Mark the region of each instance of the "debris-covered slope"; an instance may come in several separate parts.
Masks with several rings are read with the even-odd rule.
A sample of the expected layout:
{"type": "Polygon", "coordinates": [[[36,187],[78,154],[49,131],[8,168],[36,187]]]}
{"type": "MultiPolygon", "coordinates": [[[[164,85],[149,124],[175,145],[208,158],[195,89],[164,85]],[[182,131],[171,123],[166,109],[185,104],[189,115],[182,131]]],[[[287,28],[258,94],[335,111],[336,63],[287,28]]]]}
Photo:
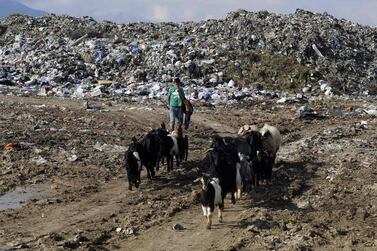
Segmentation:
{"type": "MultiPolygon", "coordinates": [[[[304,86],[318,86],[318,80],[328,81],[334,94],[366,92],[375,93],[377,69],[376,48],[377,29],[361,25],[345,20],[339,20],[327,14],[316,14],[302,10],[290,15],[279,15],[266,12],[249,12],[240,10],[228,14],[224,20],[209,20],[200,22],[170,23],[145,23],[117,24],[105,21],[100,23],[88,17],[78,19],[73,17],[50,15],[38,18],[18,15],[13,15],[0,20],[0,84],[10,86],[18,85],[29,91],[38,90],[43,86],[49,87],[45,93],[52,90],[55,95],[79,97],[102,95],[125,95],[154,94],[163,95],[164,83],[170,81],[173,76],[179,76],[194,87],[216,87],[235,79],[236,88],[225,91],[234,93],[238,87],[260,86],[283,90],[301,91],[304,86]],[[106,82],[97,83],[98,80],[111,80],[106,82]]],[[[234,87],[232,82],[229,87],[234,87]]]]}

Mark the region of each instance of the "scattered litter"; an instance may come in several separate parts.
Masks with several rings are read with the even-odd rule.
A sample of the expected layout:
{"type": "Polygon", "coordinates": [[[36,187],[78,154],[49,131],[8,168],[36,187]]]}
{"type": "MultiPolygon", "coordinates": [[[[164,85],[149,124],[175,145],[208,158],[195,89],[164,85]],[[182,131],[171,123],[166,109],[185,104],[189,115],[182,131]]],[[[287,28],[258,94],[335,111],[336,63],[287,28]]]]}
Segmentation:
{"type": "Polygon", "coordinates": [[[377,109],[370,109],[368,110],[366,109],[364,110],[368,115],[377,116],[377,109]]]}
{"type": "Polygon", "coordinates": [[[73,162],[77,160],[78,158],[78,156],[77,155],[73,155],[67,159],[69,160],[67,161],[73,162]]]}
{"type": "Polygon", "coordinates": [[[38,165],[41,165],[47,163],[47,160],[40,156],[39,157],[35,157],[31,159],[33,160],[30,160],[38,165]]]}
{"type": "Polygon", "coordinates": [[[94,145],[94,147],[95,149],[102,152],[107,152],[120,153],[124,153],[127,149],[127,147],[116,145],[102,144],[98,142],[94,145]]]}
{"type": "MultiPolygon", "coordinates": [[[[126,24],[118,24],[106,22],[98,22],[92,19],[53,15],[48,15],[38,18],[16,15],[3,18],[0,22],[0,31],[3,40],[0,52],[0,92],[21,95],[37,94],[41,96],[53,96],[79,98],[116,97],[144,103],[146,99],[166,100],[167,85],[176,75],[183,79],[184,90],[188,97],[196,98],[214,104],[226,104],[255,96],[262,96],[266,94],[256,91],[255,87],[271,81],[275,84],[290,84],[298,91],[309,94],[316,91],[315,84],[322,77],[320,88],[323,94],[331,98],[337,93],[364,95],[377,92],[373,87],[377,71],[376,57],[370,57],[370,51],[376,51],[375,30],[368,26],[356,26],[352,21],[338,20],[327,14],[318,14],[298,9],[295,13],[287,15],[279,15],[271,13],[249,12],[242,10],[228,13],[224,20],[210,20],[194,23],[182,23],[174,25],[167,23],[152,24],[148,23],[126,24]],[[263,67],[263,77],[250,80],[249,69],[255,64],[260,64],[261,57],[268,56],[273,58],[277,55],[283,55],[295,60],[303,67],[308,67],[302,74],[279,72],[272,66],[263,67]],[[343,34],[334,34],[334,23],[343,34]],[[72,30],[85,31],[74,37],[72,30]],[[287,79],[276,77],[287,73],[287,79]],[[246,58],[250,63],[244,63],[240,58],[246,58]],[[87,29],[95,29],[95,35],[87,29]],[[301,74],[304,78],[299,80],[301,74]]],[[[288,102],[288,98],[277,92],[271,96],[280,98],[279,103],[288,102]]]]}
{"type": "Polygon", "coordinates": [[[305,105],[301,107],[297,110],[297,117],[300,119],[305,119],[310,120],[317,119],[321,119],[324,117],[320,115],[318,111],[316,111],[308,106],[309,105],[305,105]]]}
{"type": "Polygon", "coordinates": [[[18,146],[18,144],[14,143],[9,143],[5,145],[4,146],[4,150],[8,152],[9,152],[17,148],[18,146]]]}

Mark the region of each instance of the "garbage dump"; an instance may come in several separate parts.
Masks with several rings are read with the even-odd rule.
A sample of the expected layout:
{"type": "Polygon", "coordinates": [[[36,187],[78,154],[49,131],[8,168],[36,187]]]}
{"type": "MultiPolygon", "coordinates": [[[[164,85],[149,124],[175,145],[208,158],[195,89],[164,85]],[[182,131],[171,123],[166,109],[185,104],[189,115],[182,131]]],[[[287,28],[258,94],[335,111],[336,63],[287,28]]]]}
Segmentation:
{"type": "Polygon", "coordinates": [[[77,18],[64,15],[60,16],[52,14],[37,18],[21,15],[12,15],[0,20],[0,94],[55,96],[76,98],[111,97],[125,97],[137,101],[164,98],[167,86],[174,76],[183,79],[185,93],[191,98],[213,103],[229,103],[267,94],[280,99],[281,103],[303,98],[308,95],[325,95],[330,98],[339,95],[376,95],[377,62],[376,45],[377,29],[348,21],[337,19],[326,13],[314,13],[298,9],[295,13],[287,15],[274,14],[265,11],[259,12],[250,12],[243,10],[231,12],[222,20],[209,20],[198,22],[168,23],[141,23],[119,24],[107,21],[99,22],[90,17],[77,18]]]}

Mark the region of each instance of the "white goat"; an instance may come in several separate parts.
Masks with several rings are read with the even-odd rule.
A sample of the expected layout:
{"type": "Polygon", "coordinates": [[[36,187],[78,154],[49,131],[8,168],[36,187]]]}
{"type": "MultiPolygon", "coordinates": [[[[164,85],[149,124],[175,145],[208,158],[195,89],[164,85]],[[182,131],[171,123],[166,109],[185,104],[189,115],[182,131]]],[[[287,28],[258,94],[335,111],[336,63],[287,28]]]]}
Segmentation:
{"type": "Polygon", "coordinates": [[[260,130],[260,132],[262,136],[262,144],[265,151],[274,159],[276,158],[277,151],[279,150],[281,143],[281,136],[279,131],[276,127],[265,124],[260,130]]]}

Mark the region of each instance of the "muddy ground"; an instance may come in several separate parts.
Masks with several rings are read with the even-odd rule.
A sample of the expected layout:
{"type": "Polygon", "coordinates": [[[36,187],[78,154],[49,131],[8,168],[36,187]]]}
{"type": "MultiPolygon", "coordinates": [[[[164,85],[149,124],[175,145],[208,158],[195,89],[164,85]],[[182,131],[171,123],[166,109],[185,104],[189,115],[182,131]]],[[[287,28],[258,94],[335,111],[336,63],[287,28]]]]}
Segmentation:
{"type": "MultiPolygon", "coordinates": [[[[144,170],[140,190],[128,191],[125,170],[121,167],[124,148],[133,136],[141,136],[167,118],[167,112],[159,105],[142,106],[134,103],[119,103],[115,101],[102,101],[88,104],[93,109],[88,109],[84,102],[51,98],[28,98],[0,96],[0,145],[18,143],[12,150],[0,152],[0,250],[64,250],[68,249],[87,250],[377,250],[377,210],[377,172],[376,168],[377,120],[369,115],[340,116],[328,115],[320,120],[300,120],[296,118],[295,109],[302,104],[276,105],[276,100],[264,100],[232,107],[196,107],[191,129],[187,133],[190,139],[189,161],[170,173],[160,169],[156,181],[147,181],[144,170]],[[212,230],[205,230],[205,221],[195,195],[200,187],[192,183],[198,174],[198,166],[213,134],[233,135],[241,125],[248,123],[262,124],[266,122],[278,126],[283,136],[283,142],[273,173],[273,185],[264,185],[244,196],[234,207],[227,198],[223,224],[215,223],[212,230]],[[178,223],[185,229],[177,231],[171,228],[178,223]],[[360,121],[366,121],[367,125],[360,125],[360,121]]],[[[350,105],[356,108],[365,104],[360,101],[325,101],[310,104],[314,107],[325,110],[333,106],[350,105]]]]}

